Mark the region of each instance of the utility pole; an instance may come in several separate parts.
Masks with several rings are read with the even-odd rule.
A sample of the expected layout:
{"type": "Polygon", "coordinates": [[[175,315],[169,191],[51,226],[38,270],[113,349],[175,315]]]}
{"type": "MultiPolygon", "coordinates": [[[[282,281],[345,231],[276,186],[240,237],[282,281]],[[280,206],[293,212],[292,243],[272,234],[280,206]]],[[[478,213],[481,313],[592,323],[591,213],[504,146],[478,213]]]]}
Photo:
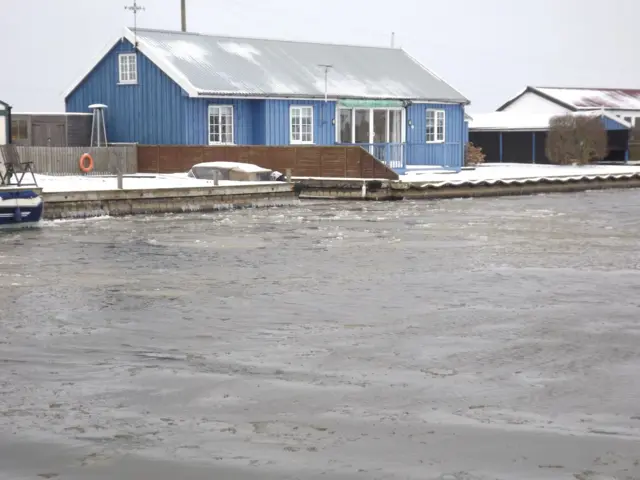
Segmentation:
{"type": "Polygon", "coordinates": [[[324,101],[327,102],[328,100],[328,91],[327,93],[328,85],[328,70],[334,66],[327,64],[320,64],[317,66],[324,68],[324,101]]]}
{"type": "Polygon", "coordinates": [[[124,6],[125,10],[128,10],[132,12],[134,17],[134,48],[137,48],[138,44],[137,39],[137,15],[139,11],[144,11],[146,7],[138,5],[136,0],[133,0],[133,5],[129,6],[124,6]]]}
{"type": "Polygon", "coordinates": [[[186,0],[181,0],[181,30],[182,32],[186,32],[186,0]]]}

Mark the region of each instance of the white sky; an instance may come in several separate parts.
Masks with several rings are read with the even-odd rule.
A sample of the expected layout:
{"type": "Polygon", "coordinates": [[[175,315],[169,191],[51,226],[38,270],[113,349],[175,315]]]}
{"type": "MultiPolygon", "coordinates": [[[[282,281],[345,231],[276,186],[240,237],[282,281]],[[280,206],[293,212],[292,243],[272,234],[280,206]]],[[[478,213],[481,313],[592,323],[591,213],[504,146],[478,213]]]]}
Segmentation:
{"type": "MultiPolygon", "coordinates": [[[[640,88],[640,64],[636,59],[637,26],[640,15],[640,0],[271,0],[187,0],[187,30],[196,32],[231,35],[362,44],[389,44],[391,32],[396,31],[396,43],[471,99],[470,113],[491,111],[527,85],[582,86],[640,88]]],[[[134,24],[132,14],[123,8],[133,0],[0,0],[0,37],[3,46],[0,58],[0,99],[14,106],[14,111],[64,111],[62,92],[86,70],[99,52],[126,26],[134,24]]],[[[139,14],[139,26],[180,30],[180,0],[138,0],[146,9],[139,14]]]]}

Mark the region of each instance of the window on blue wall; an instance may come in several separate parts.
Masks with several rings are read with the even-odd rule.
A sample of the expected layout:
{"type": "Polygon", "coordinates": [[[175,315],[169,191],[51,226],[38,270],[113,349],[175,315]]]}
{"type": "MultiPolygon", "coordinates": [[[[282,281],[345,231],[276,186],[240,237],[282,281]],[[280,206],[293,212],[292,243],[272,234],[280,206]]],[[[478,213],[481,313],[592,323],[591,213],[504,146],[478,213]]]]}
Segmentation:
{"type": "Polygon", "coordinates": [[[427,109],[426,116],[426,143],[441,143],[445,142],[445,111],[441,110],[427,109]]]}
{"type": "Polygon", "coordinates": [[[290,143],[295,144],[313,144],[313,106],[292,106],[290,109],[290,143]]]}
{"type": "Polygon", "coordinates": [[[128,84],[137,83],[137,62],[136,53],[130,54],[119,54],[119,83],[124,84],[128,84]]]}
{"type": "Polygon", "coordinates": [[[234,144],[233,114],[233,107],[225,105],[209,105],[209,144],[234,144]]]}

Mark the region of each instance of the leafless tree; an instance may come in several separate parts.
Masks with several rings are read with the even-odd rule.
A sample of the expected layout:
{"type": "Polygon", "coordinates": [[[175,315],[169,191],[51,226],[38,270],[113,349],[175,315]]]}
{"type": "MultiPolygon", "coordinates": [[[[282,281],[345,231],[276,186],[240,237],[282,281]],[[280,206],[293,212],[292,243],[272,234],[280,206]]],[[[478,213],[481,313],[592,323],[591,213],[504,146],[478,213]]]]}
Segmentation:
{"type": "Polygon", "coordinates": [[[485,155],[482,151],[482,148],[474,145],[472,142],[468,142],[465,146],[465,165],[467,166],[472,165],[476,165],[482,163],[484,163],[485,159],[485,155]]]}
{"type": "Polygon", "coordinates": [[[603,159],[607,154],[608,139],[606,130],[599,116],[565,114],[553,117],[550,121],[550,129],[547,137],[546,148],[546,155],[553,164],[586,164],[592,161],[603,159]]]}
{"type": "Polygon", "coordinates": [[[631,160],[640,160],[640,124],[636,124],[632,129],[629,134],[629,154],[631,160]]]}

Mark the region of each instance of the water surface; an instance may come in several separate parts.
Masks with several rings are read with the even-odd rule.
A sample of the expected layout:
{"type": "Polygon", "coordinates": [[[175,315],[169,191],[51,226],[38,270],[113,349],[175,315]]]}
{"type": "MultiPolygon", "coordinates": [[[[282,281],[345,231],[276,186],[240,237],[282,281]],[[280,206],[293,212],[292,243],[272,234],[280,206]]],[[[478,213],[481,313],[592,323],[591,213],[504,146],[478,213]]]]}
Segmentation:
{"type": "Polygon", "coordinates": [[[533,478],[640,479],[640,193],[631,190],[564,195],[424,202],[364,203],[306,203],[294,208],[46,223],[42,229],[0,234],[0,478],[188,478],[529,479],[533,478]]]}

